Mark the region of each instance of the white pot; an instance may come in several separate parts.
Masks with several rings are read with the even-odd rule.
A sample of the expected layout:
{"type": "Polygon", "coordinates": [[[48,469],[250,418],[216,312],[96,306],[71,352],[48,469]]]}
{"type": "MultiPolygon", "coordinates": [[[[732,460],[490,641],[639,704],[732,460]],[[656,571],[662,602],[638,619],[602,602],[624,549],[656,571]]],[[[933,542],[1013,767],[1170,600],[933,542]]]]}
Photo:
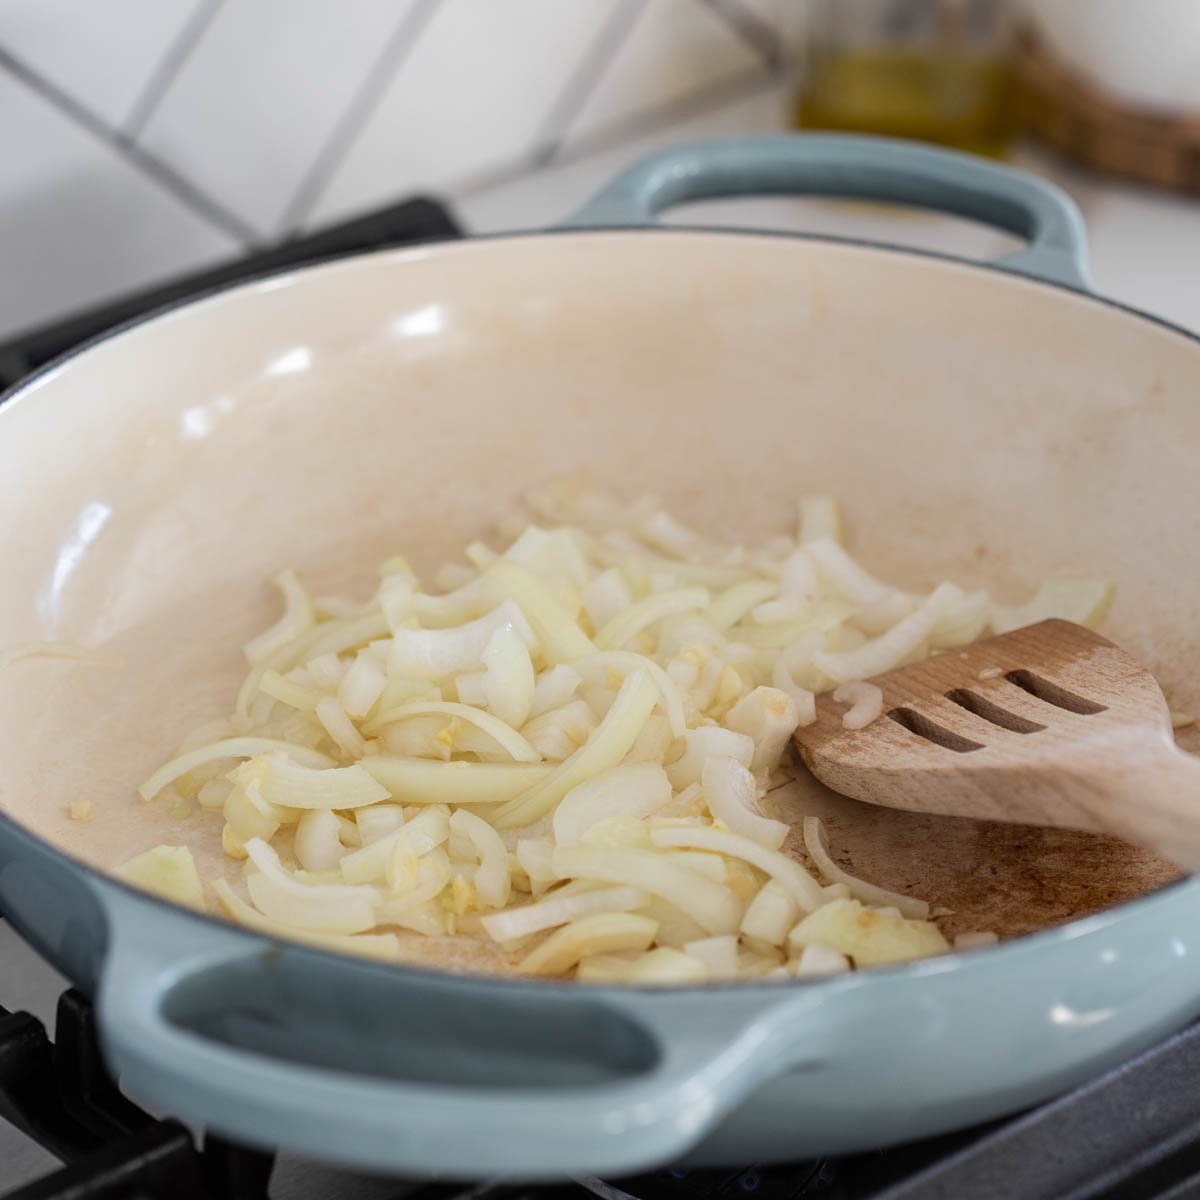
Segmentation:
{"type": "Polygon", "coordinates": [[[1200,5],[1194,0],[1069,0],[1018,0],[1019,8],[1050,49],[1063,63],[1116,99],[1163,113],[1200,113],[1200,5]]]}

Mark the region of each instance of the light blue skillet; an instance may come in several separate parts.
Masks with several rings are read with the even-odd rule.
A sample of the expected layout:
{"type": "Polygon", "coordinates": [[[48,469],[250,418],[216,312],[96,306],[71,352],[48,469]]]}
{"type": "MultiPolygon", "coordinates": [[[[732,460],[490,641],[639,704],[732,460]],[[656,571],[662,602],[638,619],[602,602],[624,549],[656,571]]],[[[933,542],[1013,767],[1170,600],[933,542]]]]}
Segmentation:
{"type": "MultiPolygon", "coordinates": [[[[580,1172],[616,1174],[680,1159],[709,1163],[799,1158],[885,1144],[977,1122],[1047,1098],[1147,1045],[1200,1011],[1200,939],[1195,882],[1179,883],[1141,900],[989,950],[813,983],[713,986],[674,990],[614,989],[467,977],[374,964],[278,943],[153,899],[92,871],[8,817],[0,819],[0,907],[37,948],[98,1001],[98,1018],[109,1061],[135,1096],[240,1140],[396,1172],[551,1177],[580,1172]]],[[[994,265],[959,266],[1000,287],[1005,272],[1041,281],[1031,292],[1083,293],[1088,289],[1080,217],[1061,192],[1021,173],[955,154],[872,139],[783,135],[695,144],[657,154],[618,178],[554,237],[605,238],[604,227],[643,227],[668,205],[709,196],[816,193],[897,201],[975,218],[1027,238],[1028,248],[994,265]]],[[[37,401],[44,374],[16,389],[0,412],[0,440],[9,434],[8,414],[37,401]]],[[[85,349],[48,369],[87,387],[90,356],[85,349]]],[[[177,328],[191,317],[186,306],[169,316],[177,328]]],[[[291,277],[302,290],[319,270],[291,277]]],[[[1125,313],[1120,320],[1146,326],[1150,319],[1125,313]]]]}

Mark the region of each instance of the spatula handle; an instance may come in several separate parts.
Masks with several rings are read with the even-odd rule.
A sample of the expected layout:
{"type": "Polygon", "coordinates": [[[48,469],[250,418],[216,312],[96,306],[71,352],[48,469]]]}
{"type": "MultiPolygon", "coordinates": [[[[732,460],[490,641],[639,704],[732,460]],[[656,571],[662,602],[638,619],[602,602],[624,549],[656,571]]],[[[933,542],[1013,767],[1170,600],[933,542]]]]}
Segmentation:
{"type": "Polygon", "coordinates": [[[1128,754],[1115,746],[1109,755],[1098,749],[1096,761],[1070,778],[1071,798],[1091,817],[1097,827],[1153,851],[1191,873],[1200,873],[1200,759],[1179,749],[1166,738],[1143,751],[1128,754]]]}

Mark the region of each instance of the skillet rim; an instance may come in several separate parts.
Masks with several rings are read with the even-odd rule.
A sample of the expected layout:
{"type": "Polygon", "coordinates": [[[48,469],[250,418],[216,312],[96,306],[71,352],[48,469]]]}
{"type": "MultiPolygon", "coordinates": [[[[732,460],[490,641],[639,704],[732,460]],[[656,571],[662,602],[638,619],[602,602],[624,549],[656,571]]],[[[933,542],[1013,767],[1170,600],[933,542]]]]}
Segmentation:
{"type": "MultiPolygon", "coordinates": [[[[91,337],[58,355],[0,393],[0,421],[7,407],[24,400],[76,358],[139,327],[239,291],[290,286],[300,277],[351,268],[362,259],[422,260],[443,253],[466,253],[476,244],[567,236],[703,236],[779,239],[852,247],[940,262],[1014,279],[1120,312],[1200,346],[1200,333],[1124,302],[986,261],[871,239],[813,233],[695,225],[571,227],[491,233],[412,246],[353,251],[304,265],[288,265],[215,286],[160,306],[91,337]]],[[[809,980],[714,981],[687,985],[582,984],[583,995],[601,997],[634,993],[661,995],[729,994],[768,996],[818,987],[830,994],[871,986],[869,980],[915,980],[962,971],[981,954],[991,961],[1029,953],[1110,927],[1126,912],[1149,910],[1191,890],[1200,903],[1200,879],[1185,875],[1139,897],[993,945],[939,957],[809,980]]],[[[279,947],[322,962],[405,975],[423,982],[482,988],[538,988],[542,994],[571,995],[581,991],[579,982],[437,969],[403,961],[383,962],[259,933],[212,913],[196,911],[136,887],[66,852],[0,808],[0,825],[33,850],[49,854],[64,867],[101,886],[98,899],[106,920],[111,916],[102,898],[103,887],[111,887],[133,899],[259,945],[279,947]]]]}

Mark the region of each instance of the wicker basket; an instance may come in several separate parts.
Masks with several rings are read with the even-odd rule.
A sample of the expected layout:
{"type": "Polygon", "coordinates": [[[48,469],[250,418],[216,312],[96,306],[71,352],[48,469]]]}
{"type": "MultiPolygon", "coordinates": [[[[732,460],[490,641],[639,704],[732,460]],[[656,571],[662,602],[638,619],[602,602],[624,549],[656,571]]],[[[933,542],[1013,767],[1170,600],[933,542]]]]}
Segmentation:
{"type": "Polygon", "coordinates": [[[1128,108],[1062,65],[1041,46],[1033,35],[1025,32],[1019,40],[1016,61],[1018,115],[1021,126],[1065,154],[1103,172],[1175,190],[1200,193],[1200,115],[1166,116],[1128,108]]]}

